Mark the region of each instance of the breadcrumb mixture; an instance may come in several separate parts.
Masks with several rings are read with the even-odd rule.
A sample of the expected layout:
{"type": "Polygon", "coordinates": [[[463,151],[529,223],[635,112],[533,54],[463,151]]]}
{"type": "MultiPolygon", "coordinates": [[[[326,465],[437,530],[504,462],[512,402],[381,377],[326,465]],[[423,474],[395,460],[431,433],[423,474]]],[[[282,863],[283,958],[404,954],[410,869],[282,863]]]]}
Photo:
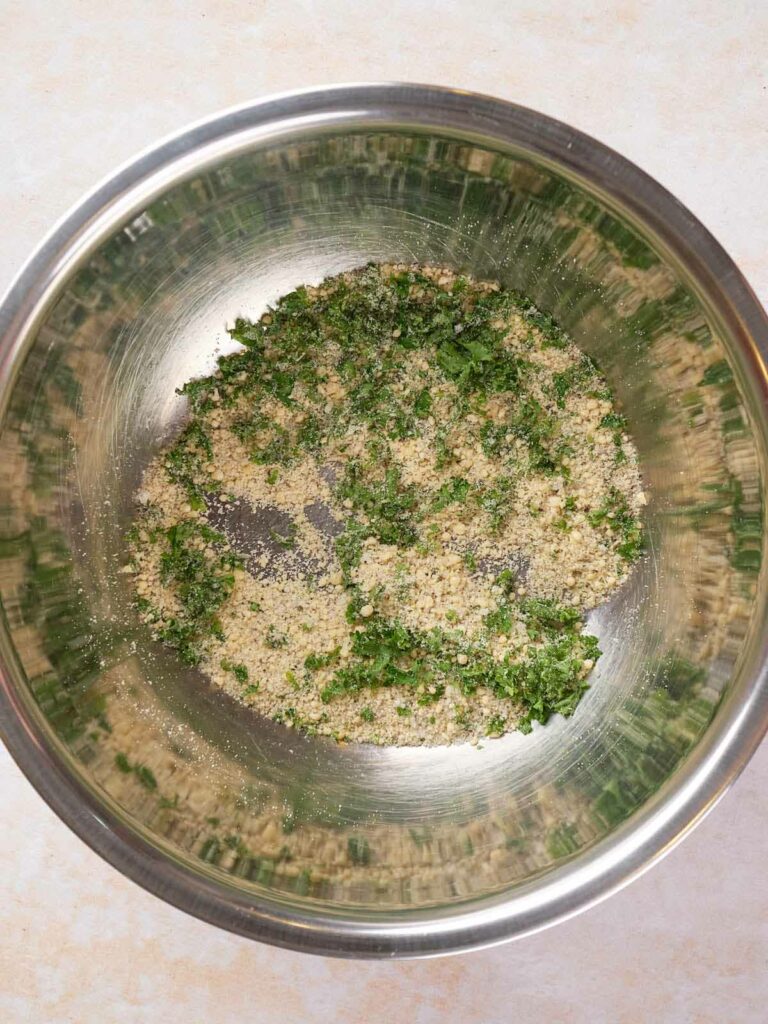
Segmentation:
{"type": "Polygon", "coordinates": [[[583,614],[606,599],[625,580],[643,547],[639,516],[645,503],[635,451],[599,370],[552,321],[521,296],[442,268],[376,264],[289,294],[255,324],[239,319],[230,333],[243,347],[220,361],[215,374],[185,385],[191,417],[182,433],[147,469],[137,496],[137,514],[130,540],[138,608],[157,636],[232,695],[287,726],[353,741],[400,745],[436,744],[495,735],[574,711],[599,652],[596,640],[583,632],[583,614]]]}

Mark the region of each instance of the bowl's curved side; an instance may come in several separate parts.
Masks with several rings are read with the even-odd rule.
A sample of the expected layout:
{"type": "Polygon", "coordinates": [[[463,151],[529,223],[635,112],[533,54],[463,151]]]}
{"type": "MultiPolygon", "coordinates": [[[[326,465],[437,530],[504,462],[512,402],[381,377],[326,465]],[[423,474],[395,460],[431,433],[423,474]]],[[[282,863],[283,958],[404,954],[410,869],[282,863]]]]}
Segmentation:
{"type": "MultiPolygon", "coordinates": [[[[221,927],[279,945],[344,956],[427,956],[491,944],[538,930],[580,911],[631,881],[672,848],[714,805],[745,766],[768,727],[768,637],[762,621],[753,623],[750,642],[743,650],[739,684],[727,691],[709,728],[675,772],[637,812],[589,850],[513,890],[440,908],[400,909],[371,916],[353,908],[327,906],[310,912],[294,900],[240,889],[226,878],[181,861],[170,845],[150,841],[140,828],[133,828],[111,798],[68,768],[63,744],[48,729],[33,698],[18,681],[23,677],[7,627],[0,631],[0,730],[12,755],[43,798],[84,841],[127,876],[174,905],[221,927]]],[[[260,145],[343,130],[402,128],[431,131],[525,154],[586,186],[648,237],[672,267],[681,268],[718,331],[729,340],[736,373],[764,474],[768,439],[766,358],[768,354],[768,319],[733,262],[693,215],[651,178],[611,150],[563,124],[526,109],[483,96],[420,85],[376,84],[345,86],[287,94],[233,110],[196,125],[140,155],[99,186],[54,228],[19,274],[0,306],[0,414],[4,415],[26,351],[62,286],[102,241],[173,186],[221,161],[260,145]]],[[[765,617],[765,582],[759,579],[756,605],[765,617]]]]}

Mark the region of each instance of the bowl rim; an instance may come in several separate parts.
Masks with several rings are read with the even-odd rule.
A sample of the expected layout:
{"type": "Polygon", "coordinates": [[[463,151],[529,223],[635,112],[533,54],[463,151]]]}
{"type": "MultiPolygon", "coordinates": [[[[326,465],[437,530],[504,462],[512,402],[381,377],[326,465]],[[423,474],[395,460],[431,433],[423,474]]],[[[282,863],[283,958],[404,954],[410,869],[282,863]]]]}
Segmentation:
{"type": "MultiPolygon", "coordinates": [[[[19,673],[4,620],[0,635],[0,735],[25,776],[64,823],[105,860],[148,891],[196,917],[236,933],[287,948],[344,957],[424,957],[488,946],[532,933],[566,919],[622,888],[659,860],[703,818],[740,774],[768,728],[768,629],[739,690],[726,693],[708,730],[681,767],[628,821],[580,855],[508,893],[445,907],[377,914],[299,905],[276,896],[238,890],[223,873],[219,880],[177,860],[130,827],[103,798],[66,767],[58,741],[12,678],[19,673]]],[[[756,409],[768,406],[768,318],[736,265],[704,226],[653,178],[606,146],[562,122],[511,102],[447,87],[387,82],[342,84],[276,94],[229,109],[195,123],[138,154],[95,187],[59,221],[33,252],[0,302],[0,418],[27,345],[61,285],[111,229],[127,221],[161,192],[220,158],[260,142],[285,140],[299,131],[396,127],[437,130],[527,152],[583,181],[643,226],[672,258],[682,264],[734,341],[756,409]]],[[[765,413],[759,423],[764,452],[768,442],[765,413]]]]}

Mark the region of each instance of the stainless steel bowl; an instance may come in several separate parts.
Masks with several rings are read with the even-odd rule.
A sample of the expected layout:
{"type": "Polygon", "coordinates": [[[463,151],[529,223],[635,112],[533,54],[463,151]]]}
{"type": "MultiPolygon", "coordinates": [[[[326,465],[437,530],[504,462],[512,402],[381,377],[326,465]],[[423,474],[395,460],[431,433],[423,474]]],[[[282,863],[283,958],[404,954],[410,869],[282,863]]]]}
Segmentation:
{"type": "Polygon", "coordinates": [[[25,774],[65,822],[106,859],[153,893],[217,925],[275,944],[346,956],[415,956],[479,946],[535,931],[605,897],[659,859],[718,800],[757,746],[768,719],[762,493],[768,447],[766,405],[767,320],[733,263],[693,216],[644,173],[593,140],[536,113],[485,97],[423,86],[363,84],[272,98],[202,123],[139,157],[88,196],[47,238],[21,273],[0,308],[1,403],[0,478],[1,709],[3,736],[25,774]],[[557,318],[601,365],[618,395],[639,448],[648,492],[649,552],[628,586],[590,621],[606,653],[574,718],[472,748],[379,749],[303,737],[238,707],[152,642],[134,614],[123,565],[133,489],[143,466],[185,413],[174,387],[211,367],[235,314],[256,315],[283,291],[370,260],[416,260],[447,264],[519,288],[557,318]]]}

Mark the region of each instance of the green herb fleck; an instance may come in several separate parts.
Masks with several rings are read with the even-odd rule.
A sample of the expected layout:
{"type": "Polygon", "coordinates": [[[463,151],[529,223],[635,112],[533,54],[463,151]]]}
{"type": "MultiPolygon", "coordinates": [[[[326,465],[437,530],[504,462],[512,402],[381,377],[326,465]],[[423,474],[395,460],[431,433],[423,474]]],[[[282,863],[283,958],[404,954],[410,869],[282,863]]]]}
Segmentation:
{"type": "Polygon", "coordinates": [[[280,649],[286,647],[289,641],[287,634],[281,631],[272,623],[268,628],[265,639],[265,644],[272,649],[280,649]]]}

